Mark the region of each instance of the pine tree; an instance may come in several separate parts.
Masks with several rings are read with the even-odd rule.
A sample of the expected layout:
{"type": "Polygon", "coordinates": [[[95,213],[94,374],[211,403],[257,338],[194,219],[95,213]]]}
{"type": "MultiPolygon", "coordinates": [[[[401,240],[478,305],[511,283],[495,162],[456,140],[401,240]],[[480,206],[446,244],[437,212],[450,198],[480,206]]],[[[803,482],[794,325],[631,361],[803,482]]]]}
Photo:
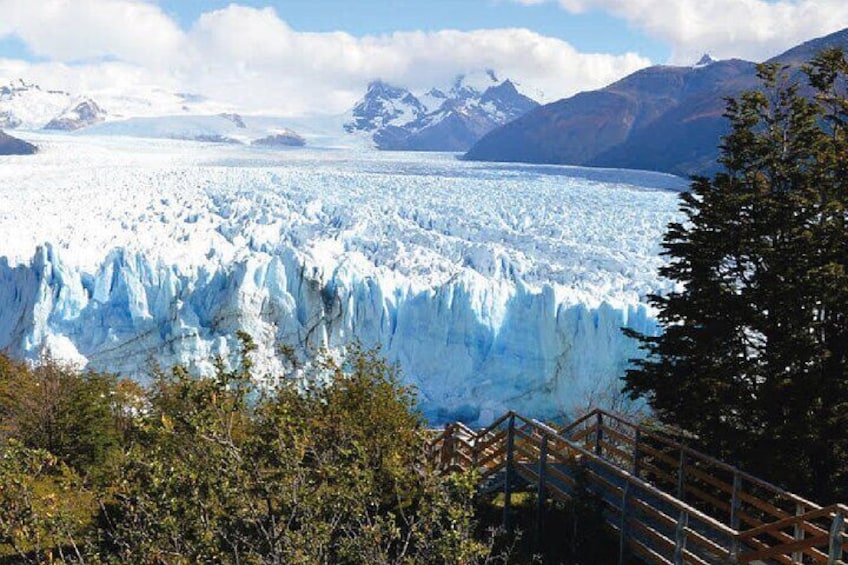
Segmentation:
{"type": "Polygon", "coordinates": [[[732,127],[722,146],[723,171],[711,179],[696,178],[680,204],[686,221],[669,225],[662,247],[668,261],[659,274],[677,283],[675,292],[650,298],[666,331],[658,338],[626,332],[639,339],[648,356],[627,372],[625,390],[633,397],[645,396],[660,419],[694,432],[708,450],[791,489],[825,501],[848,497],[848,234],[848,101],[845,90],[848,64],[841,51],[825,51],[804,68],[810,86],[793,83],[787,69],[765,64],[758,71],[764,87],[729,101],[726,114],[732,127]]]}

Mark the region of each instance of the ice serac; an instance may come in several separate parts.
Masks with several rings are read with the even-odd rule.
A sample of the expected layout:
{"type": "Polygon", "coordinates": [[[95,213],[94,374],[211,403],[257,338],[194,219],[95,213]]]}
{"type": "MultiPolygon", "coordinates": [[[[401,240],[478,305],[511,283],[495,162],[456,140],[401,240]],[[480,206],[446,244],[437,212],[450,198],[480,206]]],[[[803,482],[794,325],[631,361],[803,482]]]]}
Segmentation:
{"type": "Polygon", "coordinates": [[[209,371],[208,361],[216,355],[229,356],[235,345],[232,337],[239,328],[253,335],[260,345],[258,364],[271,375],[276,369],[274,351],[279,344],[293,344],[304,350],[324,346],[336,349],[358,340],[368,346],[379,345],[388,359],[402,366],[406,380],[418,387],[424,412],[433,423],[459,417],[470,422],[487,422],[505,409],[522,410],[540,417],[559,415],[615,392],[616,380],[637,350],[620,332],[622,325],[653,333],[656,324],[642,305],[600,303],[594,306],[559,298],[554,288],[547,285],[534,289],[518,281],[491,280],[474,273],[463,274],[438,285],[418,288],[397,278],[365,274],[355,263],[342,263],[327,271],[308,263],[294,250],[257,254],[214,269],[182,269],[118,248],[109,253],[92,273],[67,266],[55,248],[46,245],[38,249],[29,264],[13,266],[0,258],[0,301],[4,314],[0,319],[0,348],[21,357],[37,357],[47,350],[60,357],[98,369],[138,374],[155,362],[162,365],[183,363],[198,371],[209,371]]]}

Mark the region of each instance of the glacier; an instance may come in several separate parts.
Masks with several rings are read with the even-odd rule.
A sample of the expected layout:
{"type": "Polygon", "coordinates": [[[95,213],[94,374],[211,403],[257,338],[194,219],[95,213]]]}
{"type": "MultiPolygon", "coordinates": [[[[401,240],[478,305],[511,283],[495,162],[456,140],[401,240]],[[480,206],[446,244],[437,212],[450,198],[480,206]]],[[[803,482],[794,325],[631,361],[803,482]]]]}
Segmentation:
{"type": "Polygon", "coordinates": [[[340,350],[356,339],[367,346],[379,346],[388,360],[399,364],[404,380],[418,389],[422,411],[433,424],[455,418],[484,424],[509,408],[544,418],[572,413],[590,403],[608,402],[616,396],[620,377],[638,348],[619,331],[623,325],[651,334],[660,329],[644,297],[667,289],[668,282],[657,277],[659,244],[667,222],[678,219],[676,193],[686,182],[667,175],[630,171],[462,162],[448,154],[381,153],[354,148],[277,150],[114,136],[32,133],[25,137],[43,148],[35,157],[0,157],[0,348],[17,357],[35,359],[46,353],[77,365],[135,376],[147,375],[152,365],[184,364],[199,374],[210,372],[213,355],[232,358],[237,330],[247,331],[258,342],[257,367],[270,378],[282,371],[276,352],[279,345],[293,345],[301,351],[340,350]]]}

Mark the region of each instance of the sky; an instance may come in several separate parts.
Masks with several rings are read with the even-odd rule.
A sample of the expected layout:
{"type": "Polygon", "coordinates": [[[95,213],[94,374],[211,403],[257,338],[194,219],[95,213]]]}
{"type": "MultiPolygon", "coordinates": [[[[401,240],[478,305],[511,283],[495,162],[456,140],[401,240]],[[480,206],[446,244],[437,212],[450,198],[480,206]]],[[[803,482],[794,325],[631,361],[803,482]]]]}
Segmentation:
{"type": "Polygon", "coordinates": [[[517,82],[523,91],[549,101],[603,86],[650,64],[692,64],[706,51],[718,58],[766,59],[801,42],[848,27],[848,1],[839,0],[235,0],[0,0],[0,82],[18,78],[79,93],[157,88],[202,94],[248,113],[291,115],[344,112],[361,96],[368,82],[378,78],[418,91],[450,84],[456,75],[490,69],[517,82]]]}

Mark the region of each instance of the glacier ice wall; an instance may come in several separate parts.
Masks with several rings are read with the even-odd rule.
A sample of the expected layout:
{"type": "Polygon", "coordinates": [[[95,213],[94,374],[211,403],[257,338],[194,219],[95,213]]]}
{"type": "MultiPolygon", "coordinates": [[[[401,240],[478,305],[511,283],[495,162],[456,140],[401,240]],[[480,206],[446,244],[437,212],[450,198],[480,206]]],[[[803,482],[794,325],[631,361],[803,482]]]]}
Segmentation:
{"type": "Polygon", "coordinates": [[[594,306],[559,299],[551,285],[535,290],[521,284],[496,281],[468,273],[434,287],[420,289],[360,273],[343,265],[325,276],[305,266],[293,251],[276,255],[258,254],[219,269],[182,272],[176,267],[153,262],[146,255],[115,249],[93,273],[67,266],[52,245],[40,246],[29,263],[15,266],[0,258],[0,348],[18,356],[35,358],[46,349],[66,359],[78,359],[97,369],[137,374],[155,363],[165,366],[181,362],[199,371],[209,370],[208,360],[215,355],[229,356],[236,330],[244,329],[258,340],[260,365],[273,373],[275,347],[284,343],[302,348],[341,347],[355,339],[369,346],[379,345],[388,359],[401,365],[405,379],[420,390],[422,409],[432,422],[461,418],[470,422],[486,422],[509,408],[541,416],[561,415],[613,393],[629,358],[638,354],[633,343],[621,334],[622,325],[650,333],[658,328],[643,304],[616,307],[603,301],[594,306]]]}
{"type": "Polygon", "coordinates": [[[97,369],[143,376],[153,363],[166,367],[179,362],[204,373],[215,355],[232,358],[235,331],[245,329],[260,343],[258,366],[272,375],[280,368],[274,352],[277,345],[296,345],[303,353],[325,345],[335,350],[354,340],[380,347],[389,360],[399,363],[406,380],[419,388],[423,411],[435,422],[456,417],[484,423],[508,408],[539,416],[555,416],[613,396],[628,359],[639,353],[620,331],[622,325],[650,333],[658,328],[643,303],[646,294],[663,291],[668,283],[657,278],[658,246],[666,223],[679,218],[674,191],[683,181],[670,176],[626,171],[462,162],[447,154],[388,154],[354,150],[316,149],[283,152],[177,141],[32,133],[41,150],[36,156],[0,158],[0,348],[20,357],[35,358],[44,352],[97,369]]]}

